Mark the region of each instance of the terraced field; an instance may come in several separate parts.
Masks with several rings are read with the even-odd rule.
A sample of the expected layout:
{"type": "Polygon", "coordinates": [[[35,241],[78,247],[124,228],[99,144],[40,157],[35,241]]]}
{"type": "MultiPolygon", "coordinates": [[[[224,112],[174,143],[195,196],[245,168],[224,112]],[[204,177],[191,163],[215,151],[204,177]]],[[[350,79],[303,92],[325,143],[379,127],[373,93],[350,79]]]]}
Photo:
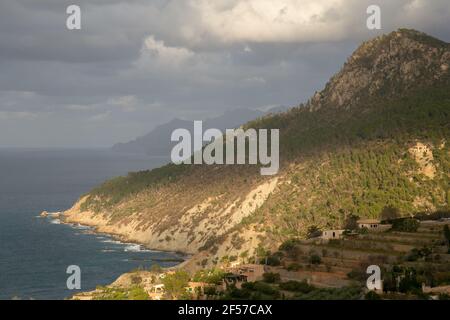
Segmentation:
{"type": "Polygon", "coordinates": [[[270,271],[280,273],[282,281],[289,281],[294,280],[301,281],[305,280],[317,287],[339,287],[358,284],[364,284],[367,277],[366,272],[368,265],[378,265],[384,270],[391,270],[395,268],[408,268],[416,270],[418,274],[427,274],[430,270],[439,278],[432,281],[434,285],[444,285],[450,283],[450,258],[449,249],[446,243],[443,231],[446,224],[450,225],[449,221],[443,222],[431,221],[429,222],[421,222],[417,232],[399,232],[390,230],[385,232],[362,234],[337,240],[315,240],[301,241],[292,249],[287,252],[283,252],[282,266],[272,267],[270,271]]]}

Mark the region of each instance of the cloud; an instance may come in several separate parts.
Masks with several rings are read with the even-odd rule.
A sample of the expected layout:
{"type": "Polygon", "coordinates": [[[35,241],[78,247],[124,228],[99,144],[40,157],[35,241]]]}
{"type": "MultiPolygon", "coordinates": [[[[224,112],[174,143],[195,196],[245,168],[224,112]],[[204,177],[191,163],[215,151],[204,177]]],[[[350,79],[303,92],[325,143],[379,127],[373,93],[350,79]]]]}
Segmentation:
{"type": "Polygon", "coordinates": [[[194,56],[193,52],[185,48],[181,47],[174,47],[166,46],[163,41],[156,40],[153,34],[145,39],[143,48],[141,52],[142,56],[146,56],[151,59],[157,60],[157,61],[166,65],[180,64],[185,62],[194,56]]]}
{"type": "Polygon", "coordinates": [[[113,106],[117,106],[121,108],[121,110],[125,111],[126,112],[132,112],[136,111],[137,103],[138,105],[138,100],[135,96],[131,95],[127,95],[129,96],[122,96],[110,99],[108,103],[109,104],[113,106]]]}
{"type": "Polygon", "coordinates": [[[0,111],[0,120],[18,120],[16,119],[23,120],[36,119],[38,115],[34,113],[29,112],[17,111],[18,112],[12,111],[0,111]]]}
{"type": "Polygon", "coordinates": [[[373,0],[113,0],[76,0],[82,11],[82,30],[73,32],[65,28],[66,8],[73,0],[1,0],[0,6],[0,108],[2,123],[0,127],[0,145],[23,144],[50,145],[108,145],[133,138],[174,117],[194,119],[216,116],[227,110],[239,107],[257,108],[270,105],[296,105],[310,97],[316,90],[320,90],[362,40],[367,40],[400,27],[415,28],[449,41],[450,6],[447,0],[376,0],[382,11],[382,30],[375,32],[366,29],[366,10],[373,0]],[[65,134],[54,135],[55,129],[65,134]]]}
{"type": "MultiPolygon", "coordinates": [[[[167,1],[167,5],[159,9],[159,16],[160,28],[156,28],[160,32],[159,36],[190,48],[207,50],[212,46],[227,46],[239,43],[296,43],[334,41],[353,39],[360,39],[371,33],[366,27],[367,7],[374,4],[372,0],[214,0],[193,0],[177,1],[167,1]],[[169,27],[163,20],[177,26],[176,28],[169,27]],[[161,30],[161,25],[166,28],[161,30]]],[[[378,0],[376,4],[382,8],[383,24],[385,30],[390,30],[407,25],[414,25],[419,29],[436,25],[445,26],[445,18],[450,18],[450,7],[447,0],[435,0],[431,2],[423,0],[378,0]],[[431,17],[441,17],[438,21],[431,17]]]]}
{"type": "Polygon", "coordinates": [[[108,111],[106,112],[94,115],[88,118],[88,121],[92,122],[96,122],[103,121],[110,117],[111,113],[111,112],[108,111]]]}
{"type": "Polygon", "coordinates": [[[267,83],[266,79],[262,77],[256,76],[254,77],[249,77],[244,79],[244,82],[251,85],[263,85],[267,83]]]}

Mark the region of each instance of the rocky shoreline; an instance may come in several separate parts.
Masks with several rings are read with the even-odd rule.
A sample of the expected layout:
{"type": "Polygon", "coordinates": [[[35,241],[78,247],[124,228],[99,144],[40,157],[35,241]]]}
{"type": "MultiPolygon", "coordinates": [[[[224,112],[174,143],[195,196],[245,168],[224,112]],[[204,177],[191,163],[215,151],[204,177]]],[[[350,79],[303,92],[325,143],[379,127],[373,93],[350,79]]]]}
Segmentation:
{"type": "MultiPolygon", "coordinates": [[[[84,221],[76,219],[71,219],[70,215],[66,215],[66,212],[52,212],[44,211],[38,217],[45,218],[50,218],[57,219],[63,224],[82,227],[90,228],[93,234],[106,235],[124,244],[133,244],[142,246],[144,249],[170,253],[174,253],[181,258],[156,259],[155,261],[162,262],[173,262],[184,263],[190,259],[192,255],[188,253],[180,251],[167,250],[163,250],[156,248],[149,247],[149,246],[142,242],[132,240],[124,235],[110,232],[106,232],[98,225],[84,221]]],[[[175,268],[172,267],[168,269],[175,268]]]]}

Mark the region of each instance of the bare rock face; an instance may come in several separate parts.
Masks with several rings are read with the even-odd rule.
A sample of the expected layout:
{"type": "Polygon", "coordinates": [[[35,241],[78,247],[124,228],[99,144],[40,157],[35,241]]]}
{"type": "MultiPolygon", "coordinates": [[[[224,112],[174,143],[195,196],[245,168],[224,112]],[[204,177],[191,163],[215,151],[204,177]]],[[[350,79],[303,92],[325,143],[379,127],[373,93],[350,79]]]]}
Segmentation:
{"type": "Polygon", "coordinates": [[[323,107],[348,108],[376,96],[388,98],[401,95],[413,89],[432,85],[437,82],[448,81],[449,77],[450,53],[450,45],[444,42],[417,31],[404,29],[399,30],[362,44],[348,60],[341,71],[332,78],[321,93],[317,93],[307,104],[313,111],[323,107]]]}

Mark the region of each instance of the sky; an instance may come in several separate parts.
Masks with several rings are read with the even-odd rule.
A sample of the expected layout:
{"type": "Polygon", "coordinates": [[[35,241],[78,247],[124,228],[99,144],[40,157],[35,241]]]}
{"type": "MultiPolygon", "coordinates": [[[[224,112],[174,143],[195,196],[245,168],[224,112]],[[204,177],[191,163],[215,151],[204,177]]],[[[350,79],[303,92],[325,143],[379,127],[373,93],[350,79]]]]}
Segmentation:
{"type": "Polygon", "coordinates": [[[402,27],[413,28],[450,42],[450,1],[444,0],[153,0],[0,0],[0,147],[49,147],[82,148],[107,147],[117,142],[125,142],[150,131],[157,125],[175,118],[198,120],[219,115],[227,110],[246,108],[265,110],[273,106],[296,106],[323,88],[330,77],[340,69],[346,60],[361,42],[402,27]],[[66,8],[73,3],[81,7],[81,30],[67,30],[66,25],[66,8]],[[374,4],[381,6],[382,30],[370,30],[366,27],[367,7],[374,4]]]}

